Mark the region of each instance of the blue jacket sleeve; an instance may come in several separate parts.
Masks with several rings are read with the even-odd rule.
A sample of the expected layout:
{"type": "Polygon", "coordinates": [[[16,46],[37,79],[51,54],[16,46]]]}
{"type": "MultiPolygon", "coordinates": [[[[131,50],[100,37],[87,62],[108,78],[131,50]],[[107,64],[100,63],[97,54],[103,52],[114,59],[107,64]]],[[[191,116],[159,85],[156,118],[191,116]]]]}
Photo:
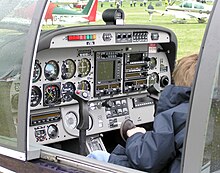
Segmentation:
{"type": "Polygon", "coordinates": [[[132,167],[141,170],[148,171],[159,172],[170,162],[174,159],[176,154],[174,138],[174,130],[172,120],[171,121],[172,116],[165,116],[161,114],[155,117],[154,126],[154,130],[152,131],[147,131],[145,134],[141,133],[137,133],[132,136],[127,140],[126,147],[126,154],[128,157],[129,162],[132,167]]]}

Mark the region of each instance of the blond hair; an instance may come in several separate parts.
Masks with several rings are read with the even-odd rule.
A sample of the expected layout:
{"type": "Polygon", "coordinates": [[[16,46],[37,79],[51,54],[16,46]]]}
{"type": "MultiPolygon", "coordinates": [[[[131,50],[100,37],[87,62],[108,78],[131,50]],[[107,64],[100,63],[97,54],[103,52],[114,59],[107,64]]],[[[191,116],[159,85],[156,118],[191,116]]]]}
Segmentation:
{"type": "Polygon", "coordinates": [[[192,84],[195,74],[196,66],[198,58],[198,54],[194,54],[189,56],[184,57],[179,60],[178,60],[176,64],[172,75],[174,82],[176,86],[188,86],[188,87],[192,86],[192,84]]]}

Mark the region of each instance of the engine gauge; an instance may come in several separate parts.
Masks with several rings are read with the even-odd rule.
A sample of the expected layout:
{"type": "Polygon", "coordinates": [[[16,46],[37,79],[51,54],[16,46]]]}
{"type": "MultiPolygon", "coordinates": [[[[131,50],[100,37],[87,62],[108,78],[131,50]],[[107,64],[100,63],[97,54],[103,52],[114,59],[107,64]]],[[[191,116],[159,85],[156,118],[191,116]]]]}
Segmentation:
{"type": "Polygon", "coordinates": [[[73,98],[74,93],[76,88],[75,89],[75,85],[71,82],[68,82],[64,84],[62,88],[62,93],[63,101],[67,101],[67,102],[72,100],[73,98]]]}
{"type": "Polygon", "coordinates": [[[148,78],[148,79],[149,84],[148,82],[149,86],[154,85],[156,83],[158,83],[159,79],[159,75],[155,72],[151,74],[150,74],[148,78]]]}
{"type": "Polygon", "coordinates": [[[36,86],[32,86],[31,97],[31,102],[30,106],[33,107],[37,106],[40,102],[42,97],[42,94],[40,88],[36,86]]]}
{"type": "Polygon", "coordinates": [[[64,61],[62,67],[61,66],[62,78],[65,79],[69,79],[73,77],[76,71],[76,65],[74,61],[70,59],[68,59],[64,61]]]}
{"type": "Polygon", "coordinates": [[[80,82],[79,83],[77,89],[80,90],[85,90],[90,91],[91,87],[89,82],[85,80],[84,80],[80,82]]]}
{"type": "Polygon", "coordinates": [[[56,139],[54,138],[58,137],[58,133],[59,131],[57,126],[53,124],[52,124],[48,126],[47,132],[49,137],[53,139],[56,139]]]}
{"type": "Polygon", "coordinates": [[[35,61],[33,76],[32,81],[33,83],[38,81],[40,79],[42,72],[42,70],[40,64],[38,60],[35,61]]]}
{"type": "Polygon", "coordinates": [[[44,74],[47,80],[48,79],[50,81],[56,80],[58,76],[59,72],[59,67],[57,62],[53,60],[52,60],[48,62],[47,62],[44,69],[44,74]]]}
{"type": "Polygon", "coordinates": [[[59,104],[61,102],[60,95],[60,85],[58,84],[48,84],[44,85],[44,106],[52,106],[56,104],[59,104]]]}
{"type": "Polygon", "coordinates": [[[149,66],[150,69],[154,69],[156,67],[157,63],[157,59],[154,57],[152,57],[151,59],[150,57],[149,66]]]}
{"type": "Polygon", "coordinates": [[[91,69],[91,65],[90,61],[86,58],[82,58],[84,59],[81,59],[78,65],[78,69],[79,77],[83,77],[88,75],[91,69]]]}

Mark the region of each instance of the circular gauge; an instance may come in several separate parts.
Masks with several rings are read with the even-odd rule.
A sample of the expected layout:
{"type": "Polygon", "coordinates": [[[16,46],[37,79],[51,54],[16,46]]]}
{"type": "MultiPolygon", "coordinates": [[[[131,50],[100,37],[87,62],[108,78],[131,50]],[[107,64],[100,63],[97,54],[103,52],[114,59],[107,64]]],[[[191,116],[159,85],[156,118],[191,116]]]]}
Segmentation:
{"type": "Polygon", "coordinates": [[[51,81],[54,80],[56,80],[58,76],[59,72],[59,67],[56,61],[50,60],[52,61],[47,62],[44,69],[44,74],[46,78],[47,79],[51,81]]]}
{"type": "Polygon", "coordinates": [[[71,101],[73,98],[74,93],[76,88],[75,89],[75,85],[71,82],[68,82],[64,84],[62,88],[62,96],[64,101],[71,101]]]}
{"type": "Polygon", "coordinates": [[[80,82],[79,83],[77,89],[80,90],[85,90],[90,91],[90,87],[91,89],[90,84],[88,81],[84,80],[80,82]]]}
{"type": "Polygon", "coordinates": [[[58,85],[52,84],[50,85],[45,85],[44,88],[44,104],[45,106],[49,105],[50,106],[55,104],[59,104],[60,102],[60,89],[58,85]]]}
{"type": "Polygon", "coordinates": [[[34,68],[33,77],[32,81],[33,83],[38,81],[40,79],[42,71],[40,64],[38,60],[36,60],[35,63],[34,68]]]}
{"type": "Polygon", "coordinates": [[[53,125],[49,125],[47,131],[49,137],[53,139],[56,139],[54,138],[58,137],[58,127],[56,125],[52,124],[53,125]]]}
{"type": "Polygon", "coordinates": [[[150,86],[156,84],[154,83],[158,83],[159,79],[159,75],[158,74],[154,72],[155,73],[150,74],[148,79],[149,85],[150,86]]]}
{"type": "Polygon", "coordinates": [[[76,69],[76,66],[74,61],[70,59],[68,59],[64,61],[62,67],[61,66],[62,78],[64,79],[68,79],[72,78],[75,73],[76,69]]]}
{"type": "Polygon", "coordinates": [[[152,57],[151,59],[150,57],[149,66],[150,69],[154,69],[156,67],[157,63],[157,59],[154,57],[152,57]]]}
{"type": "Polygon", "coordinates": [[[83,77],[88,75],[91,69],[91,65],[90,61],[86,58],[82,58],[84,59],[81,59],[78,65],[78,67],[79,77],[83,77]]]}
{"type": "Polygon", "coordinates": [[[36,106],[40,103],[42,96],[42,94],[40,88],[39,88],[36,86],[32,86],[31,97],[31,105],[30,103],[31,107],[35,107],[36,106]]]}
{"type": "Polygon", "coordinates": [[[78,123],[78,119],[76,114],[75,113],[71,111],[72,112],[69,112],[65,115],[64,120],[64,122],[67,126],[68,127],[71,129],[75,129],[78,123]]]}

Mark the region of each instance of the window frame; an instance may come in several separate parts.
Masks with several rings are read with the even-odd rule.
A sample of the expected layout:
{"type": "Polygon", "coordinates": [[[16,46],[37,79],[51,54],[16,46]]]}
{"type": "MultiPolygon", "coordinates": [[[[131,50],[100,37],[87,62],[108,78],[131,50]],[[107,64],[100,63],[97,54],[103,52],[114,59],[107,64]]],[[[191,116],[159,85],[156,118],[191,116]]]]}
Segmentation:
{"type": "Polygon", "coordinates": [[[29,124],[29,101],[31,97],[31,94],[29,88],[31,84],[30,80],[32,75],[32,71],[31,71],[36,54],[37,47],[39,39],[40,31],[40,27],[41,21],[44,11],[45,8],[47,4],[47,0],[38,0],[36,3],[35,11],[34,11],[32,20],[29,29],[27,36],[28,39],[26,40],[24,52],[22,62],[21,74],[20,85],[19,97],[18,108],[18,115],[17,138],[17,148],[15,149],[10,149],[9,147],[5,146],[0,146],[0,154],[14,158],[20,160],[26,161],[27,159],[28,145],[29,147],[28,136],[28,131],[27,131],[29,124]]]}
{"type": "Polygon", "coordinates": [[[218,18],[220,11],[215,9],[220,9],[220,1],[215,1],[213,8],[213,10],[206,28],[206,30],[201,47],[199,55],[200,57],[199,63],[197,69],[197,73],[192,92],[191,97],[191,103],[188,120],[187,121],[187,128],[186,139],[184,145],[183,159],[181,165],[181,173],[193,172],[197,173],[201,172],[203,155],[204,151],[206,137],[206,133],[208,124],[209,113],[211,105],[211,99],[212,91],[214,83],[216,68],[218,67],[218,63],[220,48],[218,45],[220,38],[220,33],[217,29],[220,27],[220,23],[218,22],[218,18]]]}

